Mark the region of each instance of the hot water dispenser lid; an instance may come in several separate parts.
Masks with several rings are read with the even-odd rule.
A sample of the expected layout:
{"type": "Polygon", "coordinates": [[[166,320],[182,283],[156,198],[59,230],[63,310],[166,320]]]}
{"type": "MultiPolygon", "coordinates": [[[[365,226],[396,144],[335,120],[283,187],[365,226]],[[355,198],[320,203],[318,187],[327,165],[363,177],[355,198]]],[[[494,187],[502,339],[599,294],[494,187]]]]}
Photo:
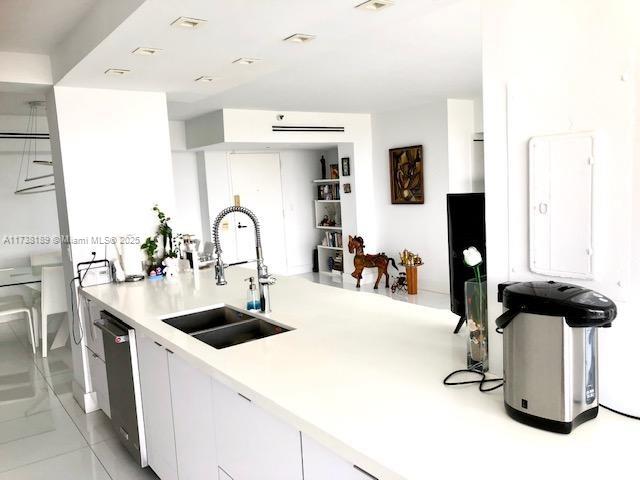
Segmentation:
{"type": "Polygon", "coordinates": [[[617,314],[616,304],[608,298],[598,293],[583,287],[566,283],[550,281],[533,281],[499,285],[499,299],[508,311],[496,320],[499,328],[504,328],[519,312],[526,313],[564,317],[569,327],[597,327],[610,326],[617,314]]]}

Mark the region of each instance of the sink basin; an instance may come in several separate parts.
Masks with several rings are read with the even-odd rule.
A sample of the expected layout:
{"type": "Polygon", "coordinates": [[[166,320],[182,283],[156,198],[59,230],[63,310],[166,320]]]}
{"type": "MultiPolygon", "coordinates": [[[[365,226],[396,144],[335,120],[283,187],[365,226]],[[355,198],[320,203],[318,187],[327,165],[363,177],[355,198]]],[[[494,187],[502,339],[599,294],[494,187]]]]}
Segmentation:
{"type": "Polygon", "coordinates": [[[162,321],[184,333],[193,334],[228,325],[231,325],[240,322],[253,319],[254,317],[242,312],[224,306],[210,310],[169,318],[162,321]]]}
{"type": "Polygon", "coordinates": [[[217,349],[221,349],[255,340],[290,331],[290,328],[278,325],[252,316],[246,313],[225,306],[209,310],[165,319],[163,322],[217,349]]]}
{"type": "Polygon", "coordinates": [[[261,319],[254,318],[243,322],[214,329],[193,335],[193,337],[217,349],[221,349],[289,331],[291,330],[282,326],[271,323],[261,319]]]}

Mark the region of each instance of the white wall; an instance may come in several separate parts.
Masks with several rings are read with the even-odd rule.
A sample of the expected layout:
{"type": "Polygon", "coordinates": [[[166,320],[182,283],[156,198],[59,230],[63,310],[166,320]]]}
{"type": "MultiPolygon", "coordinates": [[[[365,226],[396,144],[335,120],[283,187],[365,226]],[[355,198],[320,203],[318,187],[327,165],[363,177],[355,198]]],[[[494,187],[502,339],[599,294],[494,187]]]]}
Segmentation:
{"type": "MultiPolygon", "coordinates": [[[[367,238],[372,249],[377,249],[377,215],[373,208],[374,200],[372,158],[371,116],[367,114],[357,114],[314,112],[298,112],[232,109],[225,109],[218,113],[204,115],[186,122],[187,136],[187,147],[192,148],[204,148],[223,143],[231,148],[241,148],[248,149],[250,144],[279,144],[300,145],[301,149],[306,144],[354,144],[348,150],[351,156],[352,166],[355,174],[351,180],[353,191],[351,203],[345,206],[353,210],[350,214],[351,224],[344,224],[347,231],[357,231],[367,238]],[[339,126],[344,127],[344,132],[273,132],[271,127],[276,124],[288,125],[339,126]],[[276,115],[284,115],[284,120],[278,120],[276,115]]],[[[351,277],[345,276],[346,280],[351,281],[351,277]]]]}
{"type": "MultiPolygon", "coordinates": [[[[302,149],[288,150],[276,150],[272,149],[259,151],[278,154],[280,159],[286,250],[286,274],[294,274],[312,271],[312,251],[318,241],[318,233],[314,227],[313,208],[313,201],[315,197],[315,187],[311,181],[320,176],[320,152],[302,149]]],[[[206,239],[210,241],[211,221],[219,211],[233,203],[233,195],[230,185],[229,152],[215,151],[198,152],[200,187],[205,190],[205,195],[200,197],[200,203],[205,205],[209,215],[202,218],[202,230],[207,232],[206,239]]],[[[224,222],[221,231],[221,242],[226,262],[240,260],[233,257],[234,245],[233,228],[225,228],[224,222]]]]}
{"type": "Polygon", "coordinates": [[[171,225],[175,234],[187,233],[196,235],[199,240],[203,238],[198,172],[196,152],[186,151],[184,122],[172,121],[169,125],[172,156],[172,163],[175,203],[175,212],[166,212],[171,218],[171,225]]]}
{"type": "MultiPolygon", "coordinates": [[[[635,21],[640,14],[638,3],[632,0],[584,2],[580,0],[524,2],[493,0],[485,2],[483,20],[483,70],[485,147],[486,151],[485,178],[487,197],[487,245],[490,310],[490,319],[495,319],[501,309],[495,300],[497,283],[506,280],[524,280],[543,277],[535,276],[528,270],[528,172],[527,143],[530,136],[594,130],[598,133],[600,152],[596,160],[595,173],[598,177],[595,197],[594,260],[597,264],[595,281],[573,281],[602,292],[620,304],[620,316],[611,329],[601,332],[601,397],[604,403],[640,413],[640,383],[628,381],[635,376],[636,325],[638,275],[630,269],[631,225],[638,225],[638,197],[632,196],[632,178],[638,162],[637,152],[634,160],[634,135],[638,135],[634,109],[638,88],[638,69],[634,70],[634,59],[638,59],[638,36],[635,21]]],[[[502,371],[501,338],[490,329],[490,360],[492,371],[502,371]]]]}
{"type": "Polygon", "coordinates": [[[444,99],[407,110],[379,113],[372,115],[373,148],[374,156],[374,212],[378,216],[380,245],[387,255],[397,256],[400,251],[406,248],[421,255],[425,263],[419,270],[419,288],[445,293],[449,293],[447,221],[446,212],[446,195],[449,189],[447,114],[447,103],[444,99]],[[392,205],[390,198],[389,167],[388,149],[419,144],[423,145],[424,159],[425,205],[392,205]]]}
{"type": "Polygon", "coordinates": [[[311,272],[313,264],[312,259],[313,248],[318,244],[318,232],[314,227],[314,212],[315,186],[311,181],[320,177],[320,153],[313,150],[280,150],[281,172],[285,225],[285,237],[287,253],[287,274],[293,274],[311,272]]]}
{"type": "Polygon", "coordinates": [[[26,53],[10,52],[0,52],[0,82],[24,84],[49,85],[52,83],[52,77],[50,61],[48,55],[26,53]]]}
{"type": "Polygon", "coordinates": [[[467,99],[447,99],[447,106],[448,161],[449,167],[449,193],[482,192],[484,186],[477,177],[478,168],[474,168],[474,151],[473,138],[475,130],[474,113],[474,101],[467,99]]]}
{"type": "MultiPolygon", "coordinates": [[[[48,113],[57,193],[57,201],[61,232],[75,242],[62,249],[66,281],[70,282],[75,275],[76,263],[92,259],[90,251],[96,251],[98,258],[113,255],[113,250],[105,248],[104,237],[130,235],[143,241],[146,236],[154,234],[158,223],[151,208],[157,203],[167,211],[174,211],[174,200],[169,132],[165,93],[121,91],[67,87],[54,87],[47,96],[48,113]]],[[[86,375],[82,350],[72,342],[74,370],[74,393],[81,405],[87,400],[85,388],[86,375]]],[[[139,245],[133,245],[134,249],[139,250],[139,245]]],[[[69,296],[69,305],[74,300],[69,296]]]]}
{"type": "MultiPolygon", "coordinates": [[[[47,238],[53,239],[59,233],[55,191],[28,195],[18,195],[14,194],[25,140],[0,140],[0,209],[0,268],[8,266],[29,265],[29,257],[31,253],[59,250],[59,246],[45,243],[47,238]],[[38,244],[16,243],[11,239],[21,235],[43,237],[44,243],[38,244]]],[[[26,132],[28,116],[16,115],[0,115],[0,132],[26,132]]],[[[38,141],[38,160],[51,160],[50,146],[48,141],[38,141]]],[[[38,132],[48,132],[46,117],[38,117],[38,132]]],[[[37,167],[39,174],[52,172],[51,167],[37,167]]]]}

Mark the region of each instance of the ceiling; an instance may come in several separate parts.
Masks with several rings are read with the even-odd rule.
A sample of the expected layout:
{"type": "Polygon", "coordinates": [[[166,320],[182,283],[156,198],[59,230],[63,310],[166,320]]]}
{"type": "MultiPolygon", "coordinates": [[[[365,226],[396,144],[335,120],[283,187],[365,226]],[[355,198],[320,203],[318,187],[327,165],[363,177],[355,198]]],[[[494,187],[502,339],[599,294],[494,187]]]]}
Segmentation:
{"type": "MultiPolygon", "coordinates": [[[[29,101],[44,101],[47,86],[11,84],[0,82],[0,115],[28,115],[30,111],[29,101]]],[[[39,114],[45,114],[41,110],[39,114]]]]}
{"type": "Polygon", "coordinates": [[[4,51],[28,53],[49,54],[55,46],[71,29],[93,6],[99,0],[0,0],[0,51],[4,51]]]}
{"type": "Polygon", "coordinates": [[[362,0],[147,0],[104,40],[63,77],[60,84],[65,85],[167,92],[170,118],[184,119],[221,108],[244,108],[315,111],[370,112],[398,109],[444,97],[474,97],[481,93],[481,39],[480,0],[396,0],[395,5],[376,13],[352,8],[362,0]],[[203,27],[191,30],[171,27],[170,23],[181,15],[209,20],[203,27]],[[292,44],[281,40],[294,33],[314,34],[318,38],[306,44],[292,44]],[[164,52],[150,57],[130,54],[138,46],[162,48],[164,52]],[[231,64],[238,57],[255,57],[263,60],[251,66],[231,64]],[[109,68],[122,68],[132,70],[127,76],[116,77],[103,74],[109,68]],[[202,75],[211,75],[217,78],[213,83],[200,83],[193,80],[202,75]]]}

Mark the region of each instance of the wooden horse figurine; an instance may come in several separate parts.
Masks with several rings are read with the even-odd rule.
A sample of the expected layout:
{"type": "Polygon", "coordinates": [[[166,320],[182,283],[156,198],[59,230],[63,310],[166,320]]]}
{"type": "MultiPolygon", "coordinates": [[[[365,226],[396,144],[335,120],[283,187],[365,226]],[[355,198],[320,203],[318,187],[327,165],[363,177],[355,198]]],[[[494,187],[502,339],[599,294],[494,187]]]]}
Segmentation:
{"type": "Polygon", "coordinates": [[[374,255],[364,254],[364,241],[362,237],[357,236],[355,237],[349,236],[349,241],[348,246],[349,252],[353,254],[355,251],[354,264],[355,269],[351,276],[357,279],[357,283],[356,287],[360,289],[360,282],[364,268],[378,268],[378,275],[373,289],[377,289],[383,274],[385,275],[386,282],[385,287],[389,289],[389,279],[388,266],[390,262],[397,271],[396,263],[393,258],[389,258],[383,253],[379,253],[374,255]]]}

